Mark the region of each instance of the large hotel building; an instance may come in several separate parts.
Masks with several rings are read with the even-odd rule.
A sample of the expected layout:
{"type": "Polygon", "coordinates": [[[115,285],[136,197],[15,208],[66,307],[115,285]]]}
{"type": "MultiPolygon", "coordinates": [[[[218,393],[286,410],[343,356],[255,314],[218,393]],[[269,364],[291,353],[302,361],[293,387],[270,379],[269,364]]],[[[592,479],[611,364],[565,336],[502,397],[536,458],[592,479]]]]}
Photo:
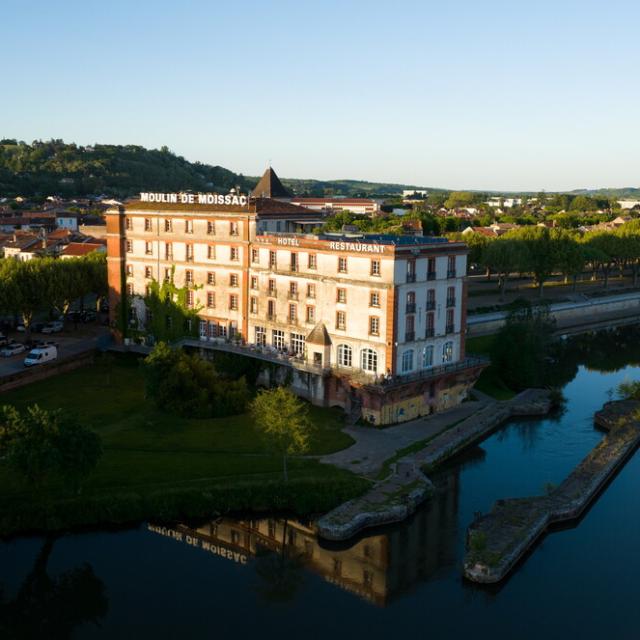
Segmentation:
{"type": "Polygon", "coordinates": [[[177,287],[186,287],[186,305],[198,311],[200,339],[182,342],[203,349],[234,350],[262,360],[275,362],[292,371],[292,388],[318,405],[343,407],[351,414],[375,424],[391,424],[460,404],[485,363],[464,355],[467,245],[429,237],[321,233],[322,213],[294,204],[272,169],[268,169],[251,196],[206,194],[146,194],[107,210],[108,261],[112,325],[122,296],[127,295],[132,322],[143,331],[149,318],[144,300],[151,283],[173,278],[177,287]]]}

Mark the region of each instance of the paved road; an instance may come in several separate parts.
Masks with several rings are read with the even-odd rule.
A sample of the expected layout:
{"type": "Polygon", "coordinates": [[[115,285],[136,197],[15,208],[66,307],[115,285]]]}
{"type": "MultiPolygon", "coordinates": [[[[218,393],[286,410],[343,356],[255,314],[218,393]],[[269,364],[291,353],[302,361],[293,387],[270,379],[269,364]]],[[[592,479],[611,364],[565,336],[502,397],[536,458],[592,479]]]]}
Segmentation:
{"type": "Polygon", "coordinates": [[[346,469],[361,475],[376,474],[382,467],[384,462],[400,450],[414,443],[434,436],[459,421],[473,414],[486,405],[485,401],[468,401],[456,408],[395,426],[379,429],[369,427],[356,426],[345,429],[345,433],[354,438],[355,443],[347,449],[322,457],[321,461],[346,469]]]}
{"type": "MultiPolygon", "coordinates": [[[[33,334],[34,339],[52,340],[58,344],[59,357],[66,357],[83,352],[89,349],[98,347],[100,343],[108,339],[109,333],[108,327],[83,325],[76,330],[72,326],[63,332],[51,335],[33,334]]],[[[24,370],[23,362],[27,352],[8,358],[0,358],[0,378],[24,370]]],[[[7,338],[20,342],[25,341],[24,333],[18,332],[11,332],[7,338]]]]}

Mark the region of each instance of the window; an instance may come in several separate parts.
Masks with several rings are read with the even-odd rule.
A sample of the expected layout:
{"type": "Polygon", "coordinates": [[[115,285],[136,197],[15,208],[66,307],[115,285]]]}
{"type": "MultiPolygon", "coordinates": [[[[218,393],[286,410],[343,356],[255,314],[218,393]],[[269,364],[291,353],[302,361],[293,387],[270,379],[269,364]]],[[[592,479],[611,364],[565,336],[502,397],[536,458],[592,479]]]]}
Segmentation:
{"type": "Polygon", "coordinates": [[[268,294],[271,296],[276,296],[276,283],[275,279],[269,279],[268,282],[268,294]]]}
{"type": "Polygon", "coordinates": [[[337,311],[336,314],[336,329],[341,330],[345,330],[346,328],[346,313],[343,311],[337,311]]]}
{"type": "Polygon", "coordinates": [[[452,333],[454,333],[454,309],[447,309],[446,320],[446,326],[445,330],[447,334],[452,333]]]}
{"type": "Polygon", "coordinates": [[[193,261],[194,257],[194,253],[193,244],[187,243],[185,246],[185,255],[186,261],[190,262],[193,261]]]}
{"type": "Polygon", "coordinates": [[[427,292],[427,298],[426,309],[427,311],[431,311],[435,310],[435,289],[429,289],[427,292]]]}
{"type": "Polygon", "coordinates": [[[255,314],[259,313],[258,312],[258,298],[254,296],[253,296],[251,297],[250,298],[250,313],[255,314]]]}
{"type": "Polygon", "coordinates": [[[172,270],[169,268],[165,267],[164,272],[164,280],[167,282],[171,281],[172,277],[172,270]]]}
{"type": "Polygon", "coordinates": [[[207,224],[207,234],[210,235],[215,235],[216,231],[215,230],[215,222],[213,221],[208,221],[207,224]]]}
{"type": "Polygon", "coordinates": [[[126,219],[125,217],[125,226],[126,230],[132,230],[133,227],[131,219],[127,217],[126,219]]]}
{"type": "Polygon", "coordinates": [[[307,298],[312,298],[313,300],[316,296],[316,288],[314,284],[308,284],[307,287],[307,298]]]}
{"type": "Polygon", "coordinates": [[[295,355],[300,356],[304,354],[305,346],[305,336],[301,334],[291,333],[290,336],[290,344],[291,348],[295,355]]]}
{"type": "Polygon", "coordinates": [[[426,320],[427,318],[426,325],[426,333],[424,337],[429,338],[433,337],[435,332],[434,325],[434,313],[427,313],[426,320]]]}
{"type": "Polygon", "coordinates": [[[308,268],[313,270],[317,269],[317,255],[315,254],[309,254],[308,257],[308,268]]]}
{"type": "Polygon", "coordinates": [[[152,242],[145,242],[145,254],[148,255],[152,255],[153,251],[153,246],[152,242]]]}
{"type": "Polygon", "coordinates": [[[152,268],[148,266],[146,266],[145,269],[145,278],[150,279],[152,278],[152,268]]]}
{"type": "Polygon", "coordinates": [[[216,254],[215,247],[214,245],[208,245],[207,250],[207,258],[211,260],[216,258],[216,254]]]}
{"type": "Polygon", "coordinates": [[[126,285],[127,294],[130,296],[133,296],[134,294],[134,288],[132,283],[130,283],[126,285]]]}
{"type": "Polygon", "coordinates": [[[238,261],[239,259],[239,249],[236,247],[231,247],[230,250],[230,260],[233,261],[238,261]]]}
{"type": "Polygon", "coordinates": [[[234,273],[231,273],[229,277],[229,286],[232,287],[238,287],[239,285],[239,278],[238,274],[234,273]]]}
{"type": "Polygon", "coordinates": [[[379,292],[371,292],[370,295],[370,301],[369,306],[374,307],[379,307],[380,305],[380,296],[379,292]]]}
{"type": "Polygon", "coordinates": [[[414,290],[407,293],[406,304],[406,314],[412,314],[416,312],[416,299],[414,290]]]}
{"type": "Polygon", "coordinates": [[[404,373],[412,371],[414,367],[414,353],[413,349],[409,349],[403,353],[402,358],[402,372],[404,373]]]}
{"type": "Polygon", "coordinates": [[[309,323],[314,323],[315,321],[315,307],[313,306],[307,306],[306,309],[306,322],[309,323]]]}
{"type": "Polygon", "coordinates": [[[168,260],[172,260],[173,258],[173,253],[172,244],[170,243],[165,243],[165,259],[168,260]]]}
{"type": "Polygon", "coordinates": [[[254,248],[251,251],[251,259],[252,263],[258,263],[259,261],[259,250],[254,248]]]}
{"type": "Polygon", "coordinates": [[[193,221],[191,220],[185,220],[185,233],[188,234],[192,234],[193,232],[193,221]]]}
{"type": "Polygon", "coordinates": [[[427,345],[423,350],[423,355],[422,353],[423,360],[422,364],[423,368],[429,368],[433,366],[433,359],[434,349],[433,345],[427,345]]]}
{"type": "Polygon", "coordinates": [[[256,290],[258,289],[258,277],[256,276],[251,276],[250,283],[250,287],[251,289],[256,290]]]}
{"type": "Polygon", "coordinates": [[[379,260],[371,260],[371,267],[370,272],[372,276],[379,276],[381,275],[381,271],[380,262],[379,260]]]}
{"type": "Polygon", "coordinates": [[[297,282],[293,281],[291,281],[289,285],[289,298],[292,299],[297,300],[298,298],[298,287],[297,282]]]}
{"type": "Polygon", "coordinates": [[[133,276],[133,266],[131,265],[127,265],[126,268],[126,275],[129,276],[133,276]]]}
{"type": "Polygon", "coordinates": [[[238,295],[236,294],[231,294],[229,297],[229,309],[232,310],[237,311],[238,309],[238,295]]]}
{"type": "Polygon", "coordinates": [[[194,304],[194,291],[191,289],[186,292],[186,301],[187,307],[192,308],[193,308],[194,304]]]}
{"type": "Polygon", "coordinates": [[[410,259],[412,260],[407,260],[407,269],[406,282],[416,282],[416,263],[414,259],[410,259]]]}
{"type": "Polygon", "coordinates": [[[379,334],[379,318],[372,315],[369,319],[369,334],[371,335],[378,336],[379,334]]]}
{"type": "Polygon", "coordinates": [[[367,348],[362,350],[361,355],[361,367],[363,370],[375,373],[377,370],[377,353],[372,349],[367,348]]]}
{"type": "Polygon", "coordinates": [[[339,257],[338,262],[338,272],[343,273],[347,273],[347,258],[345,257],[339,257]]]}
{"type": "Polygon", "coordinates": [[[207,295],[207,307],[210,308],[215,308],[215,293],[213,292],[208,292],[207,295]]]}
{"type": "Polygon", "coordinates": [[[216,281],[214,272],[208,272],[207,275],[207,284],[210,285],[215,285],[216,281]]]}
{"type": "Polygon", "coordinates": [[[408,315],[405,319],[405,342],[413,342],[415,339],[415,315],[408,315]]]}
{"type": "Polygon", "coordinates": [[[133,243],[131,240],[127,240],[126,243],[126,252],[128,253],[132,253],[133,251],[133,243]]]}
{"type": "Polygon", "coordinates": [[[165,219],[164,222],[164,228],[165,232],[171,232],[172,230],[172,220],[170,219],[165,219]]]}
{"type": "Polygon", "coordinates": [[[298,271],[298,257],[297,253],[293,252],[290,255],[290,269],[293,273],[298,271]]]}
{"type": "Polygon", "coordinates": [[[297,320],[297,305],[295,304],[289,304],[289,308],[288,319],[290,323],[295,323],[297,320]]]}
{"type": "Polygon", "coordinates": [[[239,226],[237,222],[230,222],[230,235],[233,236],[238,236],[239,234],[239,226]]]}
{"type": "Polygon", "coordinates": [[[272,330],[272,345],[275,349],[280,350],[284,350],[285,344],[284,331],[280,330],[272,330]]]}
{"type": "Polygon", "coordinates": [[[269,267],[275,269],[277,265],[277,256],[275,251],[269,251],[269,267]]]}
{"type": "Polygon", "coordinates": [[[266,329],[263,327],[255,327],[255,341],[256,345],[261,346],[266,346],[266,329]]]}
{"type": "Polygon", "coordinates": [[[148,218],[145,218],[144,221],[144,230],[147,231],[151,231],[152,229],[152,220],[148,218]]]}
{"type": "Polygon", "coordinates": [[[445,342],[443,346],[442,358],[442,362],[445,363],[451,362],[453,359],[453,341],[445,342]]]}
{"type": "Polygon", "coordinates": [[[342,288],[338,288],[337,291],[337,296],[336,301],[339,303],[346,303],[347,298],[346,295],[346,289],[342,288]]]}
{"type": "Polygon", "coordinates": [[[448,307],[454,307],[455,305],[455,287],[452,286],[447,288],[447,292],[446,305],[448,307]]]}
{"type": "Polygon", "coordinates": [[[455,278],[456,276],[456,260],[455,256],[449,256],[448,259],[447,274],[447,278],[455,278]]]}
{"type": "Polygon", "coordinates": [[[193,271],[191,270],[186,270],[185,273],[185,282],[188,284],[193,284],[193,271]]]}
{"type": "Polygon", "coordinates": [[[436,278],[436,263],[435,258],[429,258],[428,260],[427,275],[427,279],[430,280],[435,280],[436,278]]]}
{"type": "Polygon", "coordinates": [[[341,344],[338,346],[337,353],[338,365],[345,367],[352,367],[352,349],[349,345],[341,344]]]}
{"type": "Polygon", "coordinates": [[[268,319],[275,320],[276,315],[275,312],[275,301],[273,300],[268,300],[267,314],[268,318],[268,319]]]}

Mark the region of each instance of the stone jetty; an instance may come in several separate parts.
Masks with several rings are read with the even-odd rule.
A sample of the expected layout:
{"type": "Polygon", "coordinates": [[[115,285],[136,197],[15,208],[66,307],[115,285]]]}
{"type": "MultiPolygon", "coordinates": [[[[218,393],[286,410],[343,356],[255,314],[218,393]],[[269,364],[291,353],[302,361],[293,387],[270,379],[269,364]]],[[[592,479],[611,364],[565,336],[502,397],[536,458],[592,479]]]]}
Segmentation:
{"type": "Polygon", "coordinates": [[[640,402],[632,401],[609,402],[595,417],[596,424],[608,432],[599,443],[560,485],[547,495],[497,501],[490,513],[481,517],[469,527],[467,535],[467,548],[464,566],[464,574],[469,580],[480,583],[496,583],[504,579],[516,564],[546,531],[551,524],[569,521],[579,518],[605,484],[624,463],[640,443],[640,402]]]}
{"type": "Polygon", "coordinates": [[[398,522],[407,518],[433,493],[433,484],[424,474],[470,445],[483,439],[510,418],[518,416],[533,416],[546,414],[551,408],[550,394],[547,390],[528,389],[509,401],[500,402],[492,401],[470,416],[436,436],[421,450],[399,458],[392,467],[392,473],[385,479],[376,483],[365,495],[345,503],[320,518],[316,523],[316,530],[319,536],[328,540],[339,541],[349,539],[365,528],[398,522]]]}

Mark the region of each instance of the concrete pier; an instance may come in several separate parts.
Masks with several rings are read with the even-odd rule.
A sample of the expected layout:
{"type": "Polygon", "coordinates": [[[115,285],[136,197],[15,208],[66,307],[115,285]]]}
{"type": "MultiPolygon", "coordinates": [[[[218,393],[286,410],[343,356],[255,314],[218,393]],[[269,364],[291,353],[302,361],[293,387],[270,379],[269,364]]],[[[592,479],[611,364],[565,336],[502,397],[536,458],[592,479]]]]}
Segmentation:
{"type": "Polygon", "coordinates": [[[464,566],[464,574],[469,580],[480,583],[497,583],[504,579],[518,562],[546,531],[551,524],[569,521],[579,518],[605,484],[624,463],[640,443],[640,424],[637,413],[640,408],[640,402],[627,402],[621,403],[608,403],[595,417],[596,424],[609,432],[602,440],[558,487],[545,496],[498,500],[489,514],[483,516],[469,527],[467,538],[467,548],[464,566]]]}
{"type": "Polygon", "coordinates": [[[418,452],[409,454],[397,460],[390,476],[384,480],[376,483],[365,495],[343,504],[316,521],[316,530],[320,537],[335,541],[349,539],[365,528],[401,521],[409,517],[423,501],[431,495],[433,486],[428,477],[424,474],[470,445],[486,437],[511,417],[530,415],[545,415],[552,406],[548,390],[528,389],[509,401],[493,402],[436,436],[418,452]]]}

